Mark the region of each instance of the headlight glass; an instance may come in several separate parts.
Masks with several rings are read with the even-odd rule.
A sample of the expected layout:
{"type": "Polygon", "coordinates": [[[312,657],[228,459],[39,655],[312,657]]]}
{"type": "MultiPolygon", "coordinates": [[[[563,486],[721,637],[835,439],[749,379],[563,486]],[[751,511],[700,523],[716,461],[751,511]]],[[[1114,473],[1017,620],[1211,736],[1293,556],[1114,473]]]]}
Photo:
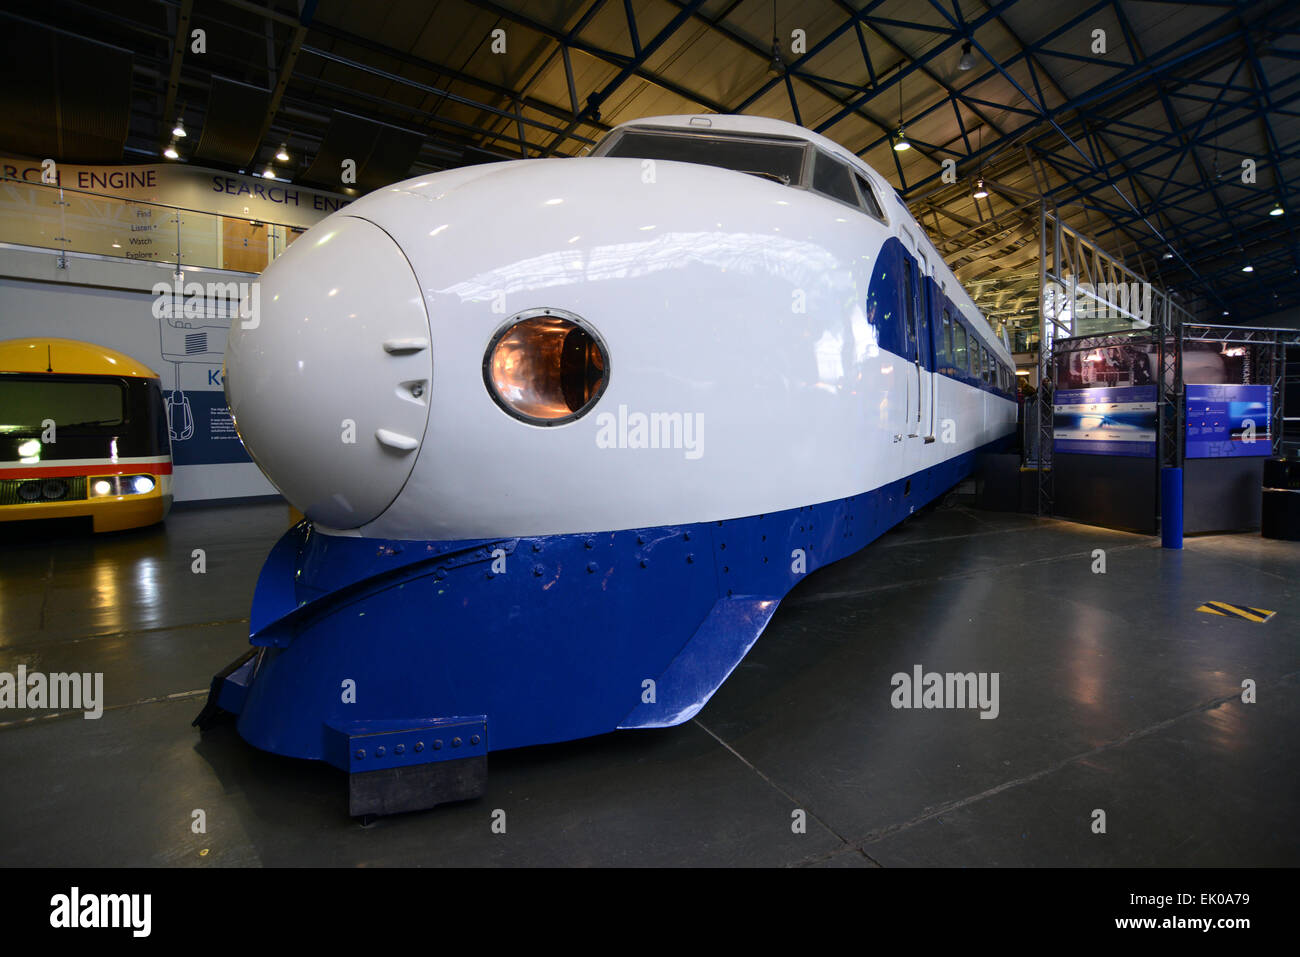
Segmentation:
{"type": "Polygon", "coordinates": [[[124,475],[120,476],[106,476],[89,479],[90,498],[98,498],[147,494],[156,488],[156,479],[150,475],[124,475]]]}
{"type": "Polygon", "coordinates": [[[598,333],[577,316],[559,309],[539,309],[517,314],[493,336],[484,359],[484,377],[489,393],[508,414],[531,424],[549,426],[567,423],[584,415],[599,399],[608,384],[610,359],[598,333]]]}

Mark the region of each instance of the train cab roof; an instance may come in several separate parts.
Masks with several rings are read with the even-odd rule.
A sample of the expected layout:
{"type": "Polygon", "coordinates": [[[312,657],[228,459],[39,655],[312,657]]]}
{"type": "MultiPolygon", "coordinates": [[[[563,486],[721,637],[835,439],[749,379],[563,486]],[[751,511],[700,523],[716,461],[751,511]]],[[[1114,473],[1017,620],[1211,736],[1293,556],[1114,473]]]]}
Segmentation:
{"type": "Polygon", "coordinates": [[[706,135],[710,133],[738,134],[805,141],[844,161],[859,171],[868,171],[874,179],[880,179],[873,169],[853,153],[831,139],[794,123],[765,117],[737,114],[684,114],[647,117],[627,122],[613,128],[596,148],[599,154],[603,145],[621,131],[637,128],[669,129],[706,135]]]}
{"type": "Polygon", "coordinates": [[[36,337],[0,341],[0,373],[42,373],[88,375],[110,375],[158,379],[160,375],[136,359],[116,350],[97,344],[64,338],[36,337]]]}

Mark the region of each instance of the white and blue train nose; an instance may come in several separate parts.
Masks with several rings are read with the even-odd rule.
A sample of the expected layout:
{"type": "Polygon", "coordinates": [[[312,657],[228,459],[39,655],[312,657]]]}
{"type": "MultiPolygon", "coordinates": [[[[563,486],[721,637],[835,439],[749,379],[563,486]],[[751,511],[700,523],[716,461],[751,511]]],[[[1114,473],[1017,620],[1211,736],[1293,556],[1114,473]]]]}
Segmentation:
{"type": "Polygon", "coordinates": [[[244,739],[273,753],[326,761],[348,773],[352,814],[396,813],[483,794],[488,751],[682,723],[698,712],[755,643],[781,600],[807,573],[854,552],[965,477],[1015,426],[1015,403],[993,386],[987,356],[1000,353],[953,276],[917,254],[917,227],[900,206],[880,207],[888,185],[839,146],[788,123],[715,116],[648,120],[591,158],[511,161],[428,175],[372,193],[313,227],[262,276],[261,317],[233,328],[227,358],[229,400],[245,444],[266,475],[310,518],[284,533],[262,568],[249,617],[251,651],[216,677],[199,726],[233,712],[244,739]],[[955,441],[922,441],[945,416],[957,424],[955,441]]]}
{"type": "Polygon", "coordinates": [[[232,324],[226,355],[226,395],[242,441],[253,459],[289,502],[318,524],[337,529],[354,529],[376,518],[392,503],[411,474],[428,421],[430,386],[433,372],[429,322],[419,285],[403,252],[384,230],[362,218],[344,215],[331,218],[328,230],[309,232],[267,269],[260,279],[260,313],[232,324]]]}

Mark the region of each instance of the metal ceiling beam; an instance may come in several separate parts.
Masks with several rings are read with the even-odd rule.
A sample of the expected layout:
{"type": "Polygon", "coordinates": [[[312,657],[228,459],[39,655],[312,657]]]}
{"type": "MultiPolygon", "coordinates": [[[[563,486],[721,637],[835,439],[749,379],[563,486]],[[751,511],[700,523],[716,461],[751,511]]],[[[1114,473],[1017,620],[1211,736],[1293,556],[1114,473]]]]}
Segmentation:
{"type": "MultiPolygon", "coordinates": [[[[558,127],[525,116],[520,112],[502,109],[470,99],[440,88],[430,86],[402,76],[312,47],[304,46],[301,52],[347,66],[353,69],[383,78],[423,92],[435,95],[469,107],[521,122],[527,126],[555,133],[562,132],[558,127]]],[[[581,138],[583,142],[589,143],[594,142],[588,138],[581,138]]]]}
{"type": "Polygon", "coordinates": [[[172,53],[167,83],[165,103],[162,116],[162,123],[175,122],[179,115],[175,111],[181,71],[185,51],[189,45],[190,33],[189,26],[192,12],[193,0],[182,0],[177,13],[177,19],[172,48],[172,53]]]}
{"type": "MultiPolygon", "coordinates": [[[[1273,163],[1279,204],[1286,202],[1289,191],[1280,161],[1282,153],[1270,115],[1274,108],[1271,85],[1261,62],[1253,39],[1247,34],[1247,43],[1251,61],[1257,84],[1263,97],[1267,109],[1260,112],[1260,120],[1273,156],[1280,160],[1273,163]]],[[[1282,215],[1290,240],[1289,244],[1293,262],[1300,271],[1300,244],[1297,240],[1294,210],[1288,210],[1283,206],[1284,211],[1282,215]]]]}
{"type": "MultiPolygon", "coordinates": [[[[570,99],[570,109],[566,111],[560,110],[556,118],[567,121],[578,115],[579,111],[570,52],[570,45],[579,35],[582,30],[605,4],[606,0],[593,0],[585,11],[568,31],[563,40],[555,41],[555,47],[547,51],[544,46],[539,47],[530,64],[520,71],[520,80],[532,69],[532,76],[517,90],[520,96],[528,93],[554,61],[557,52],[562,56],[570,99]],[[532,65],[542,60],[542,64],[534,70],[532,65]]],[[[493,141],[498,127],[493,117],[481,141],[487,145],[493,141]]],[[[608,128],[603,124],[593,124],[603,131],[608,128]]]]}
{"type": "MultiPolygon", "coordinates": [[[[632,75],[682,98],[718,113],[728,112],[726,106],[656,74],[644,66],[645,57],[630,57],[599,47],[576,37],[568,45],[574,50],[578,50],[619,69],[634,63],[632,75]]],[[[565,34],[520,12],[503,7],[492,0],[473,0],[474,5],[527,28],[539,34],[561,42],[567,38],[565,34]]]]}
{"type": "MultiPolygon", "coordinates": [[[[259,127],[257,142],[259,151],[266,145],[265,141],[286,90],[292,78],[299,53],[302,48],[316,8],[316,0],[306,0],[301,9],[299,19],[282,60],[266,112],[259,127]]],[[[254,161],[258,158],[255,152],[254,161]]]]}
{"type": "Polygon", "coordinates": [[[569,115],[564,109],[544,101],[523,95],[524,91],[517,91],[413,54],[384,45],[370,39],[346,32],[317,20],[312,24],[312,31],[376,54],[431,73],[449,80],[458,81],[481,89],[507,101],[518,98],[525,107],[558,119],[565,119],[569,115]]]}
{"type": "Polygon", "coordinates": [[[589,94],[586,108],[567,124],[562,134],[549,144],[543,155],[550,156],[554,154],[560,143],[574,131],[588,117],[599,117],[600,106],[628,79],[635,75],[648,59],[690,19],[692,14],[705,0],[690,0],[635,56],[619,69],[615,76],[597,91],[589,94]]]}

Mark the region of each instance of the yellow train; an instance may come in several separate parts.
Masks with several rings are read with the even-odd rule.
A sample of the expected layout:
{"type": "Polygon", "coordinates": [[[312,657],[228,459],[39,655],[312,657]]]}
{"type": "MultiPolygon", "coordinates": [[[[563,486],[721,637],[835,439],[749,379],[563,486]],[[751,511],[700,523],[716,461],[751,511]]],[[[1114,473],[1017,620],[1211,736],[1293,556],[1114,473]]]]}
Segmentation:
{"type": "Polygon", "coordinates": [[[96,533],[149,525],[162,520],[172,504],[172,455],[166,413],[159,375],[132,357],[103,346],[64,338],[29,338],[0,341],[0,522],[61,518],[90,518],[96,533]]]}

